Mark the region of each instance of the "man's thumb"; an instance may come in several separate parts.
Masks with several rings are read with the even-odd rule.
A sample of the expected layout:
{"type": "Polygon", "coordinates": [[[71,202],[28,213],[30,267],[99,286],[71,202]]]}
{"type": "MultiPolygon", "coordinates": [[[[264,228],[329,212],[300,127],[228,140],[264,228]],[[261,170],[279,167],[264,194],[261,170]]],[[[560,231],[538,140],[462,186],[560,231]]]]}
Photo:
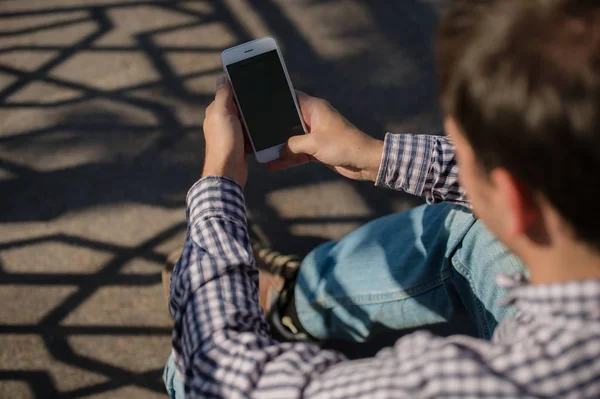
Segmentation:
{"type": "Polygon", "coordinates": [[[313,155],[313,144],[312,137],[307,134],[302,135],[292,136],[288,141],[286,147],[286,152],[289,157],[302,154],[313,155]]]}
{"type": "Polygon", "coordinates": [[[225,106],[228,102],[233,100],[233,92],[226,77],[221,75],[217,80],[217,91],[215,97],[215,102],[221,105],[225,106]]]}

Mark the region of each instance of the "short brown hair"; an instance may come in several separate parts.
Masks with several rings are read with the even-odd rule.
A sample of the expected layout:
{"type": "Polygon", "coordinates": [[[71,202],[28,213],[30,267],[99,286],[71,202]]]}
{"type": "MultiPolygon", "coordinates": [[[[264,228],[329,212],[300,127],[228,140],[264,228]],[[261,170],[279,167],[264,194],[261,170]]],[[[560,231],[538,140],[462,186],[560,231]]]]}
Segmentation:
{"type": "Polygon", "coordinates": [[[442,104],[445,113],[453,117],[467,138],[485,172],[497,167],[504,167],[533,190],[544,195],[576,232],[579,238],[600,249],[600,210],[598,180],[600,173],[600,1],[594,0],[454,0],[442,19],[436,45],[442,104]]]}

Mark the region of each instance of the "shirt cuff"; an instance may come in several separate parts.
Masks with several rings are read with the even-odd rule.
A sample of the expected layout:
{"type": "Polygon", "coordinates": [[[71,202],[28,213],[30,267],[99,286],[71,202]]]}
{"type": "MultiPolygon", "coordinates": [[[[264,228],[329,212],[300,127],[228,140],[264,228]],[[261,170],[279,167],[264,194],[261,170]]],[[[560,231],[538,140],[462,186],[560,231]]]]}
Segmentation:
{"type": "Polygon", "coordinates": [[[243,190],[240,185],[228,178],[216,176],[210,176],[202,178],[191,187],[186,196],[187,210],[187,219],[190,226],[194,225],[200,220],[216,216],[224,217],[235,222],[246,224],[246,210],[243,190]]]}
{"type": "Polygon", "coordinates": [[[383,155],[375,184],[376,186],[390,188],[396,190],[401,190],[417,196],[422,196],[431,167],[435,136],[407,134],[395,134],[387,133],[385,137],[383,155]]]}
{"type": "Polygon", "coordinates": [[[393,138],[394,135],[390,133],[386,133],[384,140],[384,144],[382,158],[378,171],[378,173],[375,182],[375,186],[382,187],[386,186],[385,182],[391,153],[392,153],[392,148],[395,144],[393,138]]]}

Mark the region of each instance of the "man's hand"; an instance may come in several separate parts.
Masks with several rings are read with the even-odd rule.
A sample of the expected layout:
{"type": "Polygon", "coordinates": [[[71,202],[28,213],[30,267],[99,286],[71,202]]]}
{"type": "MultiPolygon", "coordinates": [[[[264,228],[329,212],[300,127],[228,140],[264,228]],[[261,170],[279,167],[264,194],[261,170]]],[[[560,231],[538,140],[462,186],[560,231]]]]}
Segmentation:
{"type": "Polygon", "coordinates": [[[226,78],[223,76],[218,79],[215,100],[207,107],[203,127],[206,143],[205,162],[202,177],[211,176],[223,176],[233,180],[243,187],[246,182],[248,173],[247,156],[245,152],[244,137],[238,111],[233,98],[233,92],[226,78]]]}
{"type": "Polygon", "coordinates": [[[269,162],[266,166],[271,170],[280,170],[314,160],[322,163],[343,176],[356,180],[366,180],[375,181],[381,160],[383,149],[383,142],[372,138],[359,130],[338,113],[327,101],[307,95],[301,92],[296,92],[305,123],[308,129],[308,134],[290,137],[280,159],[269,162]]]}

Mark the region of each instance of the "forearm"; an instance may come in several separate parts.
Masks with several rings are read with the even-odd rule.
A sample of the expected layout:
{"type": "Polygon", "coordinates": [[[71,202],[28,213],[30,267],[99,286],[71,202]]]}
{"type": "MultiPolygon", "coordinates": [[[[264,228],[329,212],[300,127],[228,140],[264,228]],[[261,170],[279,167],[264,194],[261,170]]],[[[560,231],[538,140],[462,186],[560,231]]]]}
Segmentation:
{"type": "Polygon", "coordinates": [[[385,138],[381,162],[375,184],[379,186],[407,192],[417,196],[424,197],[429,204],[447,201],[469,206],[465,191],[459,184],[458,166],[454,147],[449,138],[429,135],[395,134],[388,133],[385,138]]]}

